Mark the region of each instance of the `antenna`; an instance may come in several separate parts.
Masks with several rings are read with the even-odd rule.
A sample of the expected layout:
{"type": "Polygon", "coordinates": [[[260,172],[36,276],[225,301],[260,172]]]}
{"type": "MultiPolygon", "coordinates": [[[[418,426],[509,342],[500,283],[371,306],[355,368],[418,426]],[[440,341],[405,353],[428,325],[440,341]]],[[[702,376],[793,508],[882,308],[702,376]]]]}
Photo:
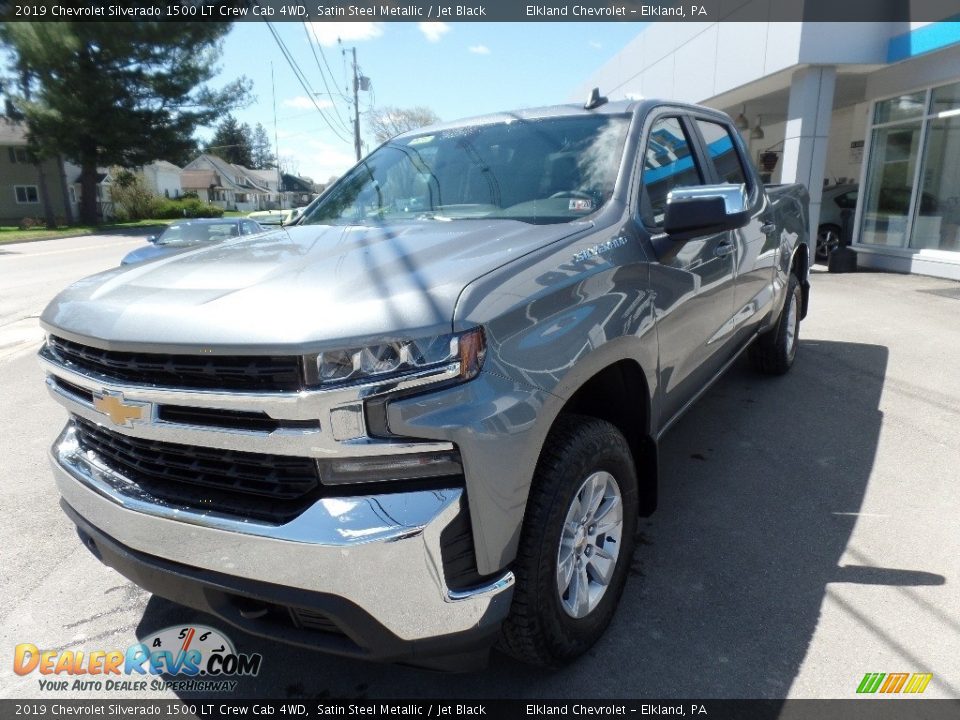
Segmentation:
{"type": "Polygon", "coordinates": [[[597,87],[592,89],[588,98],[583,107],[588,110],[594,109],[608,102],[608,98],[600,95],[599,88],[597,87]]]}

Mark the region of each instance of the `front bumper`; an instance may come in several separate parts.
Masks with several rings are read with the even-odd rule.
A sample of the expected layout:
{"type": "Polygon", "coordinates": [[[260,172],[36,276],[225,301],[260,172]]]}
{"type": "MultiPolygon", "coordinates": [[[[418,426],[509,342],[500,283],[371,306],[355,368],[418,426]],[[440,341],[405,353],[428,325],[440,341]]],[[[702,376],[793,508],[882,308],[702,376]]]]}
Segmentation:
{"type": "Polygon", "coordinates": [[[135,483],[99,463],[77,444],[70,425],[53,445],[51,457],[55,478],[66,509],[95,553],[105,562],[150,591],[213,614],[250,632],[338,653],[388,661],[409,661],[489,646],[510,606],[514,577],[509,571],[478,587],[454,591],[445,582],[441,534],[465,509],[461,488],[320,499],[298,518],[279,526],[171,506],[143,494],[135,483]],[[304,628],[317,622],[279,623],[282,613],[302,618],[321,613],[331,625],[323,630],[304,628]]]}

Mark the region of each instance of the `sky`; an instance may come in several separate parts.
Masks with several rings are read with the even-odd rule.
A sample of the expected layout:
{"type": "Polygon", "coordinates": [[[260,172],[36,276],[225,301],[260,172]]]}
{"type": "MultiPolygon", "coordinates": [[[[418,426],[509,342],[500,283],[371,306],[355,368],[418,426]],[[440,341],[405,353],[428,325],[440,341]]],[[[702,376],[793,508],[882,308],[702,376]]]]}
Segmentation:
{"type": "MultiPolygon", "coordinates": [[[[356,47],[361,73],[370,78],[372,91],[360,93],[361,129],[369,151],[373,146],[362,114],[372,107],[427,105],[444,121],[486,113],[569,101],[573,89],[641,32],[644,24],[603,22],[503,23],[316,23],[280,22],[271,24],[305,76],[318,104],[339,132],[340,138],[326,123],[291,68],[265,22],[237,22],[225,40],[220,73],[211,84],[218,86],[245,74],[253,83],[254,104],[233,113],[243,123],[262,123],[274,141],[271,65],[274,73],[279,156],[293,157],[297,172],[320,182],[341,174],[354,163],[351,108],[338,93],[353,94],[347,78],[348,68],[336,39],[340,37],[344,48],[356,47]],[[318,65],[326,71],[324,56],[336,80],[332,100],[324,86],[318,65]],[[346,130],[337,122],[336,115],[347,125],[346,130]]],[[[213,131],[200,131],[198,135],[207,140],[213,131]]]]}

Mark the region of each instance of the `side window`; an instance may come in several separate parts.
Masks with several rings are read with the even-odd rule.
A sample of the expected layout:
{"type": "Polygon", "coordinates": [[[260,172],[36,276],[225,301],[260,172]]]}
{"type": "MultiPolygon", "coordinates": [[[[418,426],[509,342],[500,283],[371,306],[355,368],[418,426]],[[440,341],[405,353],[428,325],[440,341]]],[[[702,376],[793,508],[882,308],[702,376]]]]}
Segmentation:
{"type": "Polygon", "coordinates": [[[697,125],[703,137],[707,152],[713,163],[718,175],[723,182],[734,184],[746,184],[750,190],[749,177],[743,166],[742,161],[728,127],[717,123],[703,120],[697,120],[697,125]]]}
{"type": "Polygon", "coordinates": [[[662,227],[668,193],[676,187],[703,185],[703,177],[696,163],[689,140],[679,119],[674,116],[657,119],[652,126],[645,150],[641,182],[641,214],[645,224],[652,227],[662,227]]]}

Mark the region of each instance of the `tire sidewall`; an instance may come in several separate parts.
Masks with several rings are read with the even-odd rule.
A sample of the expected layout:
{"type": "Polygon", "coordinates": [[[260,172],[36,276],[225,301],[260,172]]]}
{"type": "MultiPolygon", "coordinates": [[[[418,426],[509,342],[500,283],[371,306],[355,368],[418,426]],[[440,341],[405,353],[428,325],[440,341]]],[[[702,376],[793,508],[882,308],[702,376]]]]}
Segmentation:
{"type": "Polygon", "coordinates": [[[544,628],[554,648],[563,648],[572,657],[581,654],[597,640],[610,622],[624,587],[633,550],[638,514],[637,501],[638,495],[636,474],[626,441],[621,434],[610,426],[608,446],[597,454],[590,450],[570,452],[574,460],[563,468],[562,477],[553,479],[557,484],[557,490],[548,514],[541,540],[539,551],[540,560],[537,577],[540,612],[544,628]],[[563,609],[557,589],[557,559],[563,526],[570,506],[583,483],[590,475],[598,471],[610,472],[619,487],[623,506],[623,528],[621,536],[621,545],[613,578],[604,595],[593,611],[583,618],[573,618],[563,609]]]}

